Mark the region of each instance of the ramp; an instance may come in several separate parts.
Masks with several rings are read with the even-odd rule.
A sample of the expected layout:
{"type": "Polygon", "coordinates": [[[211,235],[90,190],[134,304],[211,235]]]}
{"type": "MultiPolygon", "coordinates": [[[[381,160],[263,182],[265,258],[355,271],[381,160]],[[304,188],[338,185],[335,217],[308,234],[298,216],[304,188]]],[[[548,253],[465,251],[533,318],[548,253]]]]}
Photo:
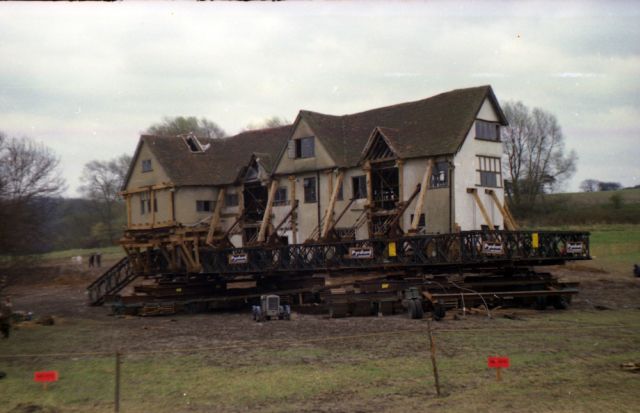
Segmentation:
{"type": "Polygon", "coordinates": [[[89,304],[95,306],[101,305],[107,295],[115,294],[123,289],[127,285],[133,281],[139,275],[134,272],[130,262],[129,257],[124,257],[110,268],[101,276],[90,285],[87,288],[89,304]]]}

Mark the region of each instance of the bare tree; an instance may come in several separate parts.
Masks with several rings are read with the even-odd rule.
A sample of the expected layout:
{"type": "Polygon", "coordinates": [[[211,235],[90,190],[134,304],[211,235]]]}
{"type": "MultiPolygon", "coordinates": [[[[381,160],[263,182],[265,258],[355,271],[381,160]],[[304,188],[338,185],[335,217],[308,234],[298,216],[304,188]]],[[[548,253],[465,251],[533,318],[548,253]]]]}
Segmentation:
{"type": "Polygon", "coordinates": [[[226,132],[218,125],[214,122],[204,118],[199,119],[193,116],[187,117],[179,116],[177,117],[165,117],[162,122],[150,126],[146,131],[146,133],[162,136],[174,136],[193,132],[197,137],[222,138],[226,136],[226,132]]]}
{"type": "Polygon", "coordinates": [[[502,135],[506,156],[504,161],[504,165],[510,181],[510,195],[512,204],[518,209],[527,210],[534,206],[540,195],[546,192],[551,192],[574,173],[577,157],[574,150],[566,154],[564,150],[564,136],[556,117],[552,114],[539,108],[530,109],[520,102],[515,103],[509,102],[504,105],[504,111],[509,123],[508,127],[503,128],[502,135]]]}
{"type": "Polygon", "coordinates": [[[584,192],[596,192],[598,189],[598,184],[601,183],[597,180],[593,179],[587,179],[585,180],[584,180],[580,183],[579,188],[584,192]]]}
{"type": "Polygon", "coordinates": [[[277,116],[272,116],[267,118],[266,118],[259,122],[255,123],[251,123],[247,124],[243,130],[244,131],[261,129],[272,128],[289,125],[291,122],[285,118],[281,118],[277,116]]]}
{"type": "Polygon", "coordinates": [[[59,195],[65,188],[64,181],[60,174],[59,167],[59,158],[48,148],[28,138],[20,138],[8,137],[0,131],[0,250],[4,254],[11,256],[17,256],[37,252],[46,238],[47,200],[51,197],[59,195]]]}
{"type": "Polygon", "coordinates": [[[113,244],[116,232],[114,226],[115,219],[121,214],[116,213],[118,208],[122,209],[121,201],[118,193],[126,177],[129,165],[131,162],[131,157],[125,154],[117,158],[107,161],[102,161],[94,160],[85,164],[81,178],[83,184],[79,189],[86,197],[92,201],[101,218],[101,224],[100,228],[106,228],[107,239],[113,244]]]}

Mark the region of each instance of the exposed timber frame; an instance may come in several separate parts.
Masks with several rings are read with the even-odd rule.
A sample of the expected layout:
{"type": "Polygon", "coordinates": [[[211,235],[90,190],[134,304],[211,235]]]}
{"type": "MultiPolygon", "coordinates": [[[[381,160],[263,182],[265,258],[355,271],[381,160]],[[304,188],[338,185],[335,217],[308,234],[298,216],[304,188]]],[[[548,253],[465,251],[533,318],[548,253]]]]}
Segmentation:
{"type": "Polygon", "coordinates": [[[268,196],[267,204],[265,209],[257,239],[257,243],[263,243],[266,239],[266,235],[267,231],[270,221],[274,199],[275,199],[275,195],[278,188],[278,180],[272,180],[268,196]]]}
{"type": "Polygon", "coordinates": [[[432,174],[433,163],[433,159],[429,158],[427,166],[420,185],[420,190],[417,201],[412,222],[409,231],[411,233],[416,233],[419,225],[420,219],[423,209],[427,191],[428,191],[429,181],[432,174]]]}
{"type": "Polygon", "coordinates": [[[214,235],[217,227],[220,222],[222,208],[224,207],[224,203],[226,190],[225,187],[220,187],[218,193],[218,195],[214,212],[211,218],[210,224],[206,240],[206,244],[212,245],[214,239],[214,235]]]}
{"type": "Polygon", "coordinates": [[[507,210],[502,204],[496,194],[494,190],[489,189],[485,189],[485,193],[490,195],[495,204],[502,215],[506,229],[511,230],[518,230],[517,225],[510,214],[507,210]]]}
{"type": "Polygon", "coordinates": [[[326,238],[328,234],[329,230],[332,226],[335,204],[337,200],[338,194],[343,182],[344,176],[344,171],[340,171],[332,191],[329,203],[325,213],[323,225],[320,237],[322,238],[326,238]]]}
{"type": "Polygon", "coordinates": [[[476,188],[467,188],[467,193],[470,193],[473,197],[480,210],[486,224],[488,225],[489,229],[493,230],[495,228],[491,219],[486,209],[479,196],[476,188]]]}

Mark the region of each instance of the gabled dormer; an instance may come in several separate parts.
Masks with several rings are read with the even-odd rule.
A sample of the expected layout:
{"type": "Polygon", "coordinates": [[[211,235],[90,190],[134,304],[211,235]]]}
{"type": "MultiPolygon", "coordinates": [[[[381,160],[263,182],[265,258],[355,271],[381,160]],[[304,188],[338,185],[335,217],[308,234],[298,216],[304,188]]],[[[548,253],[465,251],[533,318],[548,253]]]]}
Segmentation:
{"type": "Polygon", "coordinates": [[[397,130],[395,129],[380,127],[376,127],[372,132],[362,153],[361,163],[365,161],[368,161],[372,163],[390,161],[399,159],[400,157],[392,142],[396,138],[397,130]]]}
{"type": "Polygon", "coordinates": [[[333,168],[338,165],[332,153],[327,146],[328,142],[324,140],[326,135],[325,124],[316,122],[311,112],[304,111],[300,111],[293,125],[289,138],[285,147],[278,158],[274,169],[276,174],[289,174],[333,168]]]}

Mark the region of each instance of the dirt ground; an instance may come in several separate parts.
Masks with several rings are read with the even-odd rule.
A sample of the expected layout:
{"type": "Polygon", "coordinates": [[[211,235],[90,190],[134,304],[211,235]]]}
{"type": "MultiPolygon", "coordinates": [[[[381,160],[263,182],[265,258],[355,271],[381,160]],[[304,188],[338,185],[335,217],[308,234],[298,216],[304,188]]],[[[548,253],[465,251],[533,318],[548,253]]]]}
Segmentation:
{"type": "Polygon", "coordinates": [[[10,340],[0,340],[0,363],[8,377],[0,381],[0,412],[22,413],[31,412],[113,412],[114,355],[116,350],[124,353],[122,410],[129,413],[222,412],[356,412],[453,411],[467,413],[483,411],[548,412],[635,411],[640,400],[637,374],[620,371],[621,363],[640,361],[640,279],[628,274],[605,272],[593,262],[544,269],[568,281],[580,281],[580,292],[568,311],[521,309],[494,310],[492,319],[481,313],[462,317],[453,310],[434,327],[444,397],[435,396],[426,320],[411,320],[405,315],[332,319],[322,315],[293,314],[292,321],[253,322],[249,310],[154,317],[111,316],[107,308],[86,306],[85,288],[100,275],[102,270],[82,268],[63,261],[42,266],[13,281],[6,292],[12,295],[15,310],[32,311],[36,317],[54,316],[55,326],[41,326],[30,322],[19,325],[10,340]],[[44,394],[32,381],[31,374],[44,366],[64,372],[64,383],[44,394]],[[512,358],[513,366],[505,373],[505,384],[495,382],[495,373],[486,367],[486,356],[507,354],[512,358]],[[3,353],[28,357],[3,361],[3,353]],[[60,356],[41,357],[43,353],[60,356]]]}
{"type": "MultiPolygon", "coordinates": [[[[87,306],[85,289],[111,262],[103,263],[103,269],[86,269],[62,261],[38,268],[10,284],[6,292],[12,296],[15,310],[32,311],[36,317],[51,315],[60,323],[73,323],[89,320],[96,323],[93,339],[84,341],[82,351],[110,351],[119,348],[135,351],[208,346],[224,343],[261,339],[273,339],[302,340],[324,336],[335,336],[347,334],[365,334],[415,328],[415,322],[402,315],[383,317],[356,317],[333,320],[321,315],[293,315],[292,323],[256,323],[252,321],[248,309],[244,312],[218,312],[202,314],[153,317],[116,317],[109,315],[108,308],[87,306]]],[[[580,294],[573,299],[572,310],[595,310],[640,309],[640,278],[634,278],[632,274],[607,273],[592,262],[543,268],[559,276],[561,280],[580,282],[580,294]]],[[[485,316],[466,317],[463,323],[454,319],[454,312],[449,312],[445,319],[437,324],[437,328],[471,328],[488,324],[485,316]]],[[[527,317],[534,317],[543,313],[527,309],[509,309],[493,315],[499,318],[506,313],[527,317]]]]}

